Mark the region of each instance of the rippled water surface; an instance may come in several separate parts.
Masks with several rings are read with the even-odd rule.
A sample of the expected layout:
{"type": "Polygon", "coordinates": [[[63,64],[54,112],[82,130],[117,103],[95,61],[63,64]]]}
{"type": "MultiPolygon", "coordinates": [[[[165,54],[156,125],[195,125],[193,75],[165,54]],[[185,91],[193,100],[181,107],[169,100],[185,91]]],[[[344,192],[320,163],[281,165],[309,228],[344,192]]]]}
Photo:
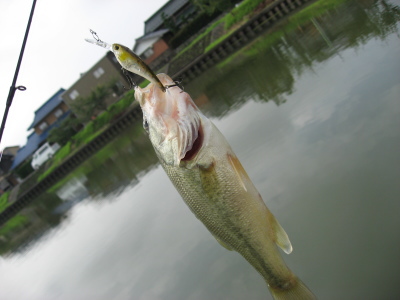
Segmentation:
{"type": "MultiPolygon", "coordinates": [[[[307,284],[320,299],[399,299],[400,229],[400,51],[399,28],[400,10],[398,1],[359,0],[333,5],[314,5],[293,16],[273,31],[266,33],[219,65],[211,69],[185,87],[206,115],[210,117],[225,135],[269,207],[286,230],[295,249],[291,255],[282,254],[289,267],[307,284]]],[[[139,121],[19,214],[22,225],[0,235],[0,299],[12,299],[272,299],[263,280],[240,255],[222,248],[185,205],[160,166],[139,121]]]]}

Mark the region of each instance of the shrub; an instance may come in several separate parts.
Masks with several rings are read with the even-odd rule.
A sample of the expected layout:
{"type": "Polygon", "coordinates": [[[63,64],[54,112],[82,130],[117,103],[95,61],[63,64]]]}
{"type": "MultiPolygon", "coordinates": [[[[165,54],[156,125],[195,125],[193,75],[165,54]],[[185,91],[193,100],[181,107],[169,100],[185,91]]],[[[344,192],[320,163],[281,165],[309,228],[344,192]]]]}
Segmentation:
{"type": "Polygon", "coordinates": [[[26,178],[29,175],[33,172],[34,172],[34,170],[31,165],[31,159],[29,159],[29,160],[25,162],[16,168],[14,171],[15,174],[22,179],[26,178]]]}

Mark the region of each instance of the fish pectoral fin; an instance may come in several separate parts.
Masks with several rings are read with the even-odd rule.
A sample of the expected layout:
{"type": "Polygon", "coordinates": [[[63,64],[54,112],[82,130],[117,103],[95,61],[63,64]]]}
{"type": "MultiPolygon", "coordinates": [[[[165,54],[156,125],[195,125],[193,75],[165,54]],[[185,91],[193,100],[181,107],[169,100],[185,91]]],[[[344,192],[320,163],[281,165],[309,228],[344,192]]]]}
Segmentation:
{"type": "Polygon", "coordinates": [[[250,180],[247,174],[237,157],[233,155],[229,154],[227,155],[228,159],[228,160],[235,173],[238,180],[238,181],[243,189],[247,192],[246,183],[246,182],[250,181],[250,180]]]}
{"type": "Polygon", "coordinates": [[[291,243],[287,234],[285,231],[276,219],[272,214],[273,213],[269,213],[269,217],[271,224],[275,237],[275,242],[286,254],[290,254],[293,250],[291,243]]]}
{"type": "Polygon", "coordinates": [[[228,250],[231,251],[234,249],[228,245],[224,242],[219,239],[219,238],[214,235],[213,235],[215,239],[219,242],[219,244],[228,250]]]}

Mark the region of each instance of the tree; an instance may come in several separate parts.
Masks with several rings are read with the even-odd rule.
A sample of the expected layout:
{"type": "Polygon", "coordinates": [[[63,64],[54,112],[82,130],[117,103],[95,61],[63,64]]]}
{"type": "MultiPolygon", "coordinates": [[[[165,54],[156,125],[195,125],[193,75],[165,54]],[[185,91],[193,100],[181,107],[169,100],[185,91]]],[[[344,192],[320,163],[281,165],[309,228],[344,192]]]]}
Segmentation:
{"type": "Polygon", "coordinates": [[[172,33],[176,33],[178,30],[178,28],[175,21],[164,12],[162,12],[161,17],[163,21],[165,27],[171,31],[172,33]]]}
{"type": "Polygon", "coordinates": [[[75,135],[78,130],[77,129],[79,126],[80,121],[77,118],[73,117],[71,114],[65,118],[60,124],[60,125],[54,128],[50,131],[48,136],[47,139],[50,143],[57,143],[61,146],[67,143],[73,135],[75,135]]]}
{"type": "Polygon", "coordinates": [[[106,100],[114,91],[116,83],[116,80],[113,80],[107,84],[103,84],[99,85],[91,91],[90,95],[86,97],[81,97],[76,100],[70,105],[73,111],[78,112],[77,117],[83,124],[96,116],[99,111],[107,110],[107,105],[106,100]]]}
{"type": "Polygon", "coordinates": [[[222,12],[227,10],[231,8],[236,3],[240,1],[230,0],[221,0],[217,1],[213,0],[189,0],[193,3],[192,4],[196,6],[202,11],[209,15],[211,15],[218,11],[222,12]]]}

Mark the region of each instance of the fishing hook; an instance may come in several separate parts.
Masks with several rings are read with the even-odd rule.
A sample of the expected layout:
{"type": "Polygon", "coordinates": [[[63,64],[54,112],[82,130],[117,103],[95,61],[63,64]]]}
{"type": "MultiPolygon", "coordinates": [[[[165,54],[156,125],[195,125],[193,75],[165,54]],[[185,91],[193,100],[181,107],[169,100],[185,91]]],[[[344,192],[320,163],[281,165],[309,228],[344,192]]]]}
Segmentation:
{"type": "Polygon", "coordinates": [[[166,89],[173,87],[179,87],[181,89],[181,93],[184,92],[184,88],[182,84],[181,84],[183,80],[182,78],[178,78],[177,80],[174,80],[174,84],[172,85],[166,85],[165,88],[166,89]]]}
{"type": "Polygon", "coordinates": [[[130,84],[129,88],[127,88],[124,86],[122,87],[126,90],[129,90],[133,88],[131,87],[137,87],[136,83],[134,82],[129,73],[130,73],[129,71],[123,68],[121,68],[122,70],[123,75],[125,76],[129,84],[130,84]]]}
{"type": "Polygon", "coordinates": [[[91,34],[92,34],[93,38],[98,42],[103,42],[98,36],[96,32],[91,29],[89,29],[91,34]]]}

